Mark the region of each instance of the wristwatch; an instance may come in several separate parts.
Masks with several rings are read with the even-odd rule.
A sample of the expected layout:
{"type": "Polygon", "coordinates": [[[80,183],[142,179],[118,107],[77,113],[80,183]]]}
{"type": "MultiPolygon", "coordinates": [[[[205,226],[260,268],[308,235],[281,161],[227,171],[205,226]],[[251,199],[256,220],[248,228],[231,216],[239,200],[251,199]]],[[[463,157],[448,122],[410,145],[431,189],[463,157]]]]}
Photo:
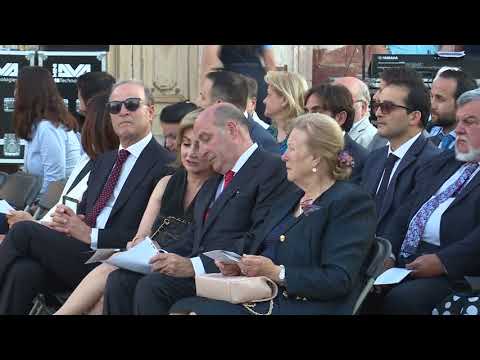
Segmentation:
{"type": "Polygon", "coordinates": [[[284,265],[279,265],[280,267],[280,271],[278,275],[279,280],[281,284],[283,284],[285,280],[285,269],[284,265]]]}

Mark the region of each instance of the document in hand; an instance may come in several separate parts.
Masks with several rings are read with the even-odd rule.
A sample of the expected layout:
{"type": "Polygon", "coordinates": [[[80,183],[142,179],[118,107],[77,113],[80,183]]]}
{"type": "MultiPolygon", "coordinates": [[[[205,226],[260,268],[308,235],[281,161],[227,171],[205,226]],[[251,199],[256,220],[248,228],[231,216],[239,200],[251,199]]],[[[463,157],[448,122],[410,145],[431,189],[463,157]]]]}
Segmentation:
{"type": "Polygon", "coordinates": [[[378,277],[374,283],[374,285],[385,285],[396,284],[402,281],[405,277],[409,275],[412,270],[410,270],[403,268],[390,268],[379,276],[378,277]]]}
{"type": "Polygon", "coordinates": [[[0,200],[0,213],[7,214],[11,213],[9,212],[11,211],[15,211],[15,210],[8,202],[4,200],[0,200]]]}
{"type": "Polygon", "coordinates": [[[215,250],[208,252],[204,253],[204,255],[214,260],[216,260],[229,264],[234,264],[239,262],[241,258],[241,256],[233,252],[222,250],[215,250]]]}

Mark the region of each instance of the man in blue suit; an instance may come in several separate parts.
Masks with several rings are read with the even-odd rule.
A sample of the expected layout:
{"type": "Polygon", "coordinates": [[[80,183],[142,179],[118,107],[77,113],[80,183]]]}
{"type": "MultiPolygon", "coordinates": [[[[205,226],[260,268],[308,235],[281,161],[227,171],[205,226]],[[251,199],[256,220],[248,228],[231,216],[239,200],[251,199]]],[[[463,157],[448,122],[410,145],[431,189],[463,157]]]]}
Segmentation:
{"type": "Polygon", "coordinates": [[[405,267],[413,271],[407,279],[390,290],[383,301],[382,313],[403,314],[431,314],[433,307],[444,299],[465,276],[476,276],[480,275],[480,190],[480,89],[465,92],[457,101],[457,119],[455,152],[449,151],[444,152],[423,169],[420,175],[420,180],[411,196],[399,210],[385,235],[392,243],[392,259],[387,261],[386,267],[405,267]]]}
{"type": "Polygon", "coordinates": [[[377,96],[377,101],[373,104],[377,118],[378,134],[389,140],[389,144],[370,153],[364,167],[362,177],[362,186],[375,198],[377,211],[377,235],[382,235],[390,222],[394,213],[412,191],[415,185],[418,171],[440,151],[423,136],[422,131],[427,121],[430,110],[430,99],[428,91],[421,78],[418,74],[417,77],[408,76],[392,79],[377,96]]]}
{"type": "Polygon", "coordinates": [[[308,90],[305,96],[305,111],[311,113],[321,113],[329,116],[336,120],[344,132],[345,150],[354,159],[354,166],[350,180],[355,183],[359,184],[361,180],[362,169],[368,154],[367,150],[352,139],[348,133],[353,125],[355,114],[355,110],[353,106],[353,99],[349,90],[343,85],[322,84],[308,90]]]}
{"type": "MultiPolygon", "coordinates": [[[[223,70],[218,70],[207,73],[201,88],[198,104],[200,107],[205,108],[216,103],[227,102],[236,106],[242,113],[247,110],[248,90],[248,85],[247,78],[240,74],[223,70]]],[[[259,145],[260,147],[269,152],[280,155],[278,146],[272,134],[265,129],[250,116],[247,117],[247,122],[251,139],[259,145]]]]}

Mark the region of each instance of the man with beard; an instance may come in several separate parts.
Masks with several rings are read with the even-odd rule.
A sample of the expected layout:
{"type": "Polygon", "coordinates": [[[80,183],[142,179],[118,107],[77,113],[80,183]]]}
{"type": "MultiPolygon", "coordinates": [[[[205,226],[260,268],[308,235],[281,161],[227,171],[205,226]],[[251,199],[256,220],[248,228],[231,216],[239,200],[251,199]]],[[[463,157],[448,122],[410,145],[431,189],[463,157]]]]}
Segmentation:
{"type": "Polygon", "coordinates": [[[477,84],[473,78],[461,70],[449,69],[440,72],[432,83],[431,94],[431,112],[432,122],[435,126],[431,131],[431,140],[436,146],[442,150],[453,149],[455,144],[456,110],[456,101],[460,95],[469,90],[477,89],[477,84]]]}

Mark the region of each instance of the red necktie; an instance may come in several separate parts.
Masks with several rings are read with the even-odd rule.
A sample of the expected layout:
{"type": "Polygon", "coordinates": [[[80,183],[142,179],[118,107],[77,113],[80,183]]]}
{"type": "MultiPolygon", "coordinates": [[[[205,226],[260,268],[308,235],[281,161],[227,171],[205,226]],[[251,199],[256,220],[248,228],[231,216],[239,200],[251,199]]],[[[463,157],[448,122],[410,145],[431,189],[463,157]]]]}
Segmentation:
{"type": "MultiPolygon", "coordinates": [[[[234,178],[235,172],[231,170],[229,170],[224,176],[224,184],[222,192],[224,191],[234,178]]],[[[207,219],[210,208],[208,208],[206,212],[205,211],[204,222],[207,219]]]]}
{"type": "Polygon", "coordinates": [[[130,153],[127,150],[123,149],[118,152],[117,158],[112,171],[100,194],[100,195],[91,211],[87,214],[85,220],[86,224],[93,228],[96,224],[97,217],[113,194],[113,191],[118,181],[122,167],[128,157],[130,153]]]}

